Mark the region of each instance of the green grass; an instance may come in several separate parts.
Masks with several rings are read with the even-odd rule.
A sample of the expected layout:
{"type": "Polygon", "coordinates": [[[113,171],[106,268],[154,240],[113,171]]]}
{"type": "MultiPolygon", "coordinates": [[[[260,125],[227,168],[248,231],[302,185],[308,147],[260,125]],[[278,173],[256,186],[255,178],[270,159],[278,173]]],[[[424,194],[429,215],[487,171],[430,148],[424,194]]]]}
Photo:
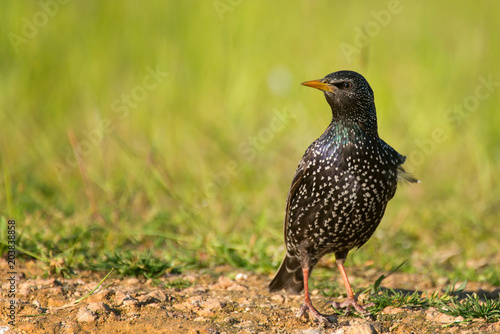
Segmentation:
{"type": "MultiPolygon", "coordinates": [[[[0,143],[0,240],[7,242],[6,219],[16,219],[19,259],[35,258],[46,265],[47,271],[70,276],[76,269],[115,270],[117,274],[155,277],[167,271],[227,264],[269,274],[276,269],[283,255],[282,226],[285,199],[294,170],[307,145],[320,135],[329,121],[329,109],[321,94],[298,84],[344,68],[359,71],[367,78],[376,94],[380,136],[408,157],[408,169],[423,183],[400,188],[388,207],[383,222],[372,239],[349,257],[348,265],[361,265],[371,260],[380,270],[388,270],[407,259],[406,271],[453,278],[483,281],[498,285],[500,194],[500,115],[497,111],[500,100],[497,86],[466,115],[450,114],[451,107],[469,101],[484,77],[499,82],[498,62],[500,47],[497,41],[499,4],[442,2],[429,4],[403,1],[400,10],[349,60],[340,48],[341,43],[356,44],[358,30],[374,22],[374,14],[387,9],[386,1],[307,3],[243,1],[221,15],[210,2],[135,3],[73,2],[59,6],[37,30],[35,36],[14,47],[9,38],[23,35],[26,23],[44,17],[39,2],[10,2],[5,3],[0,15],[0,73],[0,97],[2,136],[0,143]],[[163,71],[154,89],[146,79],[151,71],[163,71]],[[137,94],[132,103],[122,101],[123,95],[137,94]]],[[[0,243],[0,255],[7,250],[5,243],[0,243]]]]}
{"type": "MultiPolygon", "coordinates": [[[[491,299],[484,296],[481,299],[475,292],[466,294],[467,280],[457,286],[457,279],[445,288],[443,292],[436,291],[431,294],[427,292],[418,291],[400,290],[381,288],[381,284],[387,276],[383,275],[376,280],[372,286],[359,293],[366,296],[364,303],[370,313],[374,316],[378,316],[387,307],[391,307],[418,310],[424,310],[434,307],[440,312],[456,317],[462,316],[463,320],[456,321],[467,323],[482,319],[488,322],[493,322],[500,321],[500,298],[491,299]]],[[[324,295],[330,297],[338,297],[338,292],[339,288],[336,282],[321,280],[313,286],[320,291],[324,295]]],[[[341,315],[345,315],[345,310],[332,308],[335,314],[341,315]]],[[[359,314],[353,314],[359,316],[359,314]]]]}
{"type": "Polygon", "coordinates": [[[372,305],[367,309],[374,314],[378,314],[387,306],[414,309],[427,309],[431,307],[436,307],[438,311],[456,317],[463,317],[462,322],[470,322],[479,319],[483,319],[487,322],[495,322],[500,320],[500,298],[496,299],[484,298],[480,299],[476,293],[464,295],[466,297],[460,300],[460,294],[466,289],[467,281],[465,281],[459,286],[455,288],[456,282],[448,286],[442,294],[436,292],[430,295],[417,291],[410,293],[403,291],[396,291],[392,289],[388,289],[380,290],[376,285],[374,286],[375,292],[369,296],[368,300],[372,305]]]}
{"type": "Polygon", "coordinates": [[[483,319],[487,322],[493,322],[500,321],[500,294],[498,299],[485,299],[484,301],[480,300],[477,294],[469,295],[462,301],[458,302],[454,299],[452,299],[450,304],[441,303],[443,307],[441,312],[457,317],[460,316],[464,318],[464,321],[471,321],[475,319],[483,319]]]}
{"type": "Polygon", "coordinates": [[[380,284],[385,277],[381,276],[376,282],[371,289],[371,294],[369,297],[369,302],[373,304],[370,308],[370,312],[377,314],[387,306],[398,307],[402,307],[414,309],[426,309],[430,307],[447,307],[448,304],[453,303],[457,300],[458,294],[464,291],[468,281],[464,281],[459,287],[455,288],[456,282],[448,286],[442,295],[436,292],[430,295],[424,295],[422,292],[416,291],[410,293],[405,291],[397,291],[393,289],[380,289],[380,284]]]}

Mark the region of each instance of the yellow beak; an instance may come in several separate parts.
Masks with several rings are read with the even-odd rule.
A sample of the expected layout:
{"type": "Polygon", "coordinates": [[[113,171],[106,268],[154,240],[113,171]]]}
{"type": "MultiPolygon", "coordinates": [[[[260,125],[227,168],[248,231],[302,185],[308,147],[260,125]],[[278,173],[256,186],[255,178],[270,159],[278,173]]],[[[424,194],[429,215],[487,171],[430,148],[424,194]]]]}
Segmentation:
{"type": "Polygon", "coordinates": [[[302,85],[319,89],[323,91],[328,91],[334,93],[337,88],[337,87],[334,86],[327,83],[322,82],[322,78],[318,80],[307,81],[300,84],[302,84],[302,85]]]}

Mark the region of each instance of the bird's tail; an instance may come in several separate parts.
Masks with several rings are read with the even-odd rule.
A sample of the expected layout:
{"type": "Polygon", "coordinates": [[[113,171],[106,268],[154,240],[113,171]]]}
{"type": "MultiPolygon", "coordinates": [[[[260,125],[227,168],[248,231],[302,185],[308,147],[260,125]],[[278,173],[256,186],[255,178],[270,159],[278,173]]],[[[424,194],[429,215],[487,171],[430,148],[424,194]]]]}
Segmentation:
{"type": "Polygon", "coordinates": [[[268,287],[270,292],[275,292],[280,290],[285,289],[290,293],[297,294],[301,293],[304,287],[304,282],[302,270],[299,259],[295,256],[290,256],[287,254],[282,262],[280,267],[274,278],[268,287]]]}

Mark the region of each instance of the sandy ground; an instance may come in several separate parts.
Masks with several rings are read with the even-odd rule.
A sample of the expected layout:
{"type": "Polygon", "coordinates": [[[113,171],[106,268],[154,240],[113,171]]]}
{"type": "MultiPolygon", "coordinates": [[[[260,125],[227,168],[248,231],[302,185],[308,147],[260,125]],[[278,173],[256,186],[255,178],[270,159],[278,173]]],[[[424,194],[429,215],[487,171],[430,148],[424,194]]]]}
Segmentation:
{"type": "MultiPolygon", "coordinates": [[[[270,277],[223,267],[200,272],[193,271],[179,275],[167,275],[154,281],[134,278],[117,279],[111,276],[90,296],[78,304],[73,303],[96,287],[105,274],[82,271],[70,279],[55,277],[44,277],[44,273],[32,262],[19,266],[14,299],[9,296],[10,287],[7,264],[4,260],[0,260],[0,269],[4,275],[0,300],[0,333],[209,333],[402,333],[500,333],[500,323],[487,323],[479,320],[469,324],[455,323],[461,320],[441,313],[434,309],[416,310],[388,307],[373,320],[359,318],[352,315],[335,317],[334,325],[327,327],[305,318],[299,319],[296,314],[302,302],[302,297],[283,293],[269,294],[266,289],[270,277]],[[11,317],[11,301],[16,302],[14,324],[11,317]]],[[[435,291],[443,287],[434,286],[418,275],[395,274],[385,280],[382,286],[401,289],[435,291]]],[[[497,297],[500,289],[484,284],[469,283],[466,290],[489,294],[492,298],[497,297]]],[[[381,273],[365,274],[353,272],[352,280],[366,279],[365,287],[371,284],[381,273]]],[[[325,313],[332,312],[322,306],[329,300],[317,291],[313,291],[313,302],[325,313]]],[[[334,270],[331,279],[340,279],[334,270]]]]}

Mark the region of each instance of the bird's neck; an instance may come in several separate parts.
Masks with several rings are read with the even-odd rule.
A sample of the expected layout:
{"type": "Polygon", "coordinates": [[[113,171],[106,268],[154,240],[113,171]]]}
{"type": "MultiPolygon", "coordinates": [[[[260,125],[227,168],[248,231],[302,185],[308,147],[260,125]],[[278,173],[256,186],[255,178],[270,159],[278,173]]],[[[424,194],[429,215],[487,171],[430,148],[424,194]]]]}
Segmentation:
{"type": "Polygon", "coordinates": [[[332,115],[331,128],[339,132],[348,131],[354,130],[352,131],[369,134],[378,137],[378,130],[376,113],[376,109],[374,103],[370,106],[366,107],[366,105],[349,105],[341,106],[331,103],[328,101],[331,107],[332,115]]]}
{"type": "Polygon", "coordinates": [[[368,135],[373,137],[378,138],[378,134],[377,123],[376,119],[362,118],[357,117],[353,118],[340,117],[340,118],[334,116],[326,132],[328,132],[334,137],[339,137],[343,138],[347,140],[355,138],[364,137],[368,135]]]}
{"type": "MultiPolygon", "coordinates": [[[[317,153],[323,155],[330,155],[335,154],[332,152],[337,152],[344,151],[344,149],[354,147],[361,147],[369,142],[370,143],[376,143],[380,141],[377,133],[372,131],[367,132],[364,127],[357,122],[353,122],[344,120],[332,119],[332,121],[323,134],[318,139],[315,143],[317,153]]],[[[346,151],[352,153],[351,148],[346,151]]]]}

